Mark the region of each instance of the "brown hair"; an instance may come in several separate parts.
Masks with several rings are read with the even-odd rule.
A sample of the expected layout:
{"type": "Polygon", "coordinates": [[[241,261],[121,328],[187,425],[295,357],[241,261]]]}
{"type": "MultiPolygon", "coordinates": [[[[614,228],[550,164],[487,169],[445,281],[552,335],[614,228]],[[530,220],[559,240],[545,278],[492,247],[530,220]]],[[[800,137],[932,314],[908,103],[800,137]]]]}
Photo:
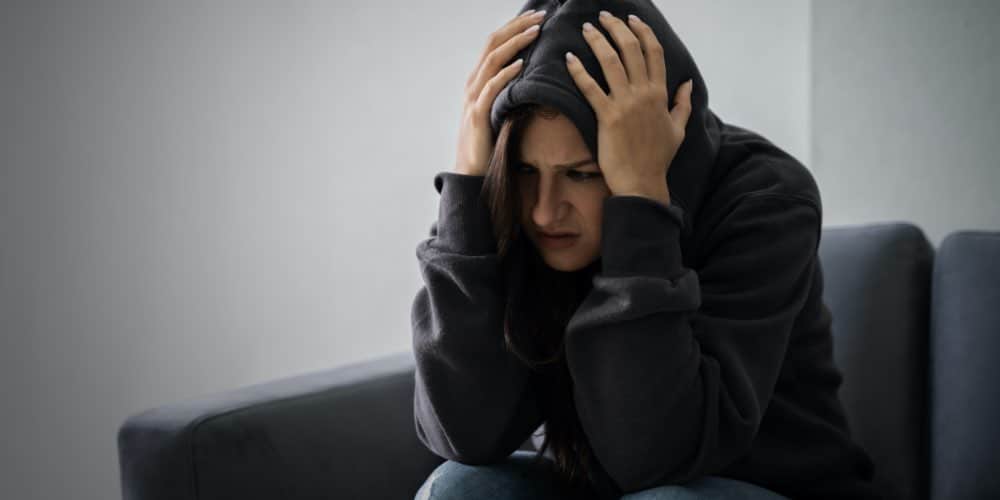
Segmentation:
{"type": "Polygon", "coordinates": [[[569,375],[563,342],[566,324],[589,290],[592,277],[600,266],[600,258],[579,271],[565,272],[549,267],[523,232],[520,222],[520,197],[515,175],[521,140],[528,123],[537,118],[553,119],[559,112],[553,108],[532,103],[514,108],[507,114],[498,134],[481,195],[488,205],[506,283],[506,306],[504,318],[504,340],[507,349],[531,368],[545,422],[545,438],[534,458],[541,461],[547,448],[551,446],[558,475],[566,487],[581,494],[588,492],[593,472],[593,455],[575,411],[572,380],[569,375]]]}

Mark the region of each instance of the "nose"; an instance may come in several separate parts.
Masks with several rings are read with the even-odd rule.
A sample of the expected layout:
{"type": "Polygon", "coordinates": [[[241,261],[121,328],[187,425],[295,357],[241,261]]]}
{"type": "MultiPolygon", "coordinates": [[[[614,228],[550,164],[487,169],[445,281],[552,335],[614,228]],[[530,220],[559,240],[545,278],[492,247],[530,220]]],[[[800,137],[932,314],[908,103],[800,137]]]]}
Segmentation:
{"type": "Polygon", "coordinates": [[[565,210],[567,205],[564,201],[558,183],[546,179],[540,175],[535,194],[535,203],[532,209],[532,217],[534,224],[538,227],[548,227],[557,226],[554,222],[560,220],[565,210]]]}

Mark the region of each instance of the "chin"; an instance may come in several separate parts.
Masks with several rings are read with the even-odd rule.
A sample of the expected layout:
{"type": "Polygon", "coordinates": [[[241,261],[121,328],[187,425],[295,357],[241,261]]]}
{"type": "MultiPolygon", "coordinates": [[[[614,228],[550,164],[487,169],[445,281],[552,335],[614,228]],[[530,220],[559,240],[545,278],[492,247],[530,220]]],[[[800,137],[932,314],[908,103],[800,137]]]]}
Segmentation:
{"type": "Polygon", "coordinates": [[[572,262],[566,262],[565,259],[557,259],[554,261],[547,258],[546,257],[545,261],[548,266],[553,269],[557,271],[566,272],[574,272],[582,269],[586,265],[578,265],[572,262]]]}
{"type": "Polygon", "coordinates": [[[596,258],[580,252],[563,252],[540,249],[540,253],[545,263],[554,270],[564,272],[574,272],[582,270],[592,264],[596,258]]]}

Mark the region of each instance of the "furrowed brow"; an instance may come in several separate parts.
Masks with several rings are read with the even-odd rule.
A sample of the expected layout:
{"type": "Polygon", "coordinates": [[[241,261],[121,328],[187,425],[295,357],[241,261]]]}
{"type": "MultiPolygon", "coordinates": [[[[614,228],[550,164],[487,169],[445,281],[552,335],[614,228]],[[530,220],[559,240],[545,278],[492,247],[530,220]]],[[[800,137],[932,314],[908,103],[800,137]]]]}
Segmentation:
{"type": "MultiPolygon", "coordinates": [[[[581,160],[574,162],[563,164],[555,165],[554,168],[556,171],[560,171],[575,168],[589,164],[596,163],[591,157],[587,159],[581,160]]],[[[534,167],[535,165],[531,163],[524,160],[518,160],[523,164],[534,167]]]]}

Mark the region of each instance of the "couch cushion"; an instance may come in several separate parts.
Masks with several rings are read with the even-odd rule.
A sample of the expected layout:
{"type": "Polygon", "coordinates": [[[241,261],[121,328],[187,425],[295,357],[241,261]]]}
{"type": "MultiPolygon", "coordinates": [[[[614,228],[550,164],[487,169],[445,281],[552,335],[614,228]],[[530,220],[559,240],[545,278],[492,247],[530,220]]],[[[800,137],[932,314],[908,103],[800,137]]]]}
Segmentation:
{"type": "Polygon", "coordinates": [[[876,481],[884,490],[906,499],[926,498],[928,430],[927,401],[927,371],[930,286],[934,250],[922,231],[912,224],[893,222],[823,228],[819,250],[824,280],[824,300],[833,315],[834,358],[844,377],[840,393],[854,437],[870,454],[875,464],[876,481]]]}
{"type": "Polygon", "coordinates": [[[1000,378],[1000,232],[960,231],[949,234],[942,242],[934,265],[931,319],[931,423],[933,435],[931,443],[931,492],[934,499],[975,498],[1000,498],[1000,432],[997,428],[1000,417],[1000,392],[996,386],[1000,378]]]}

